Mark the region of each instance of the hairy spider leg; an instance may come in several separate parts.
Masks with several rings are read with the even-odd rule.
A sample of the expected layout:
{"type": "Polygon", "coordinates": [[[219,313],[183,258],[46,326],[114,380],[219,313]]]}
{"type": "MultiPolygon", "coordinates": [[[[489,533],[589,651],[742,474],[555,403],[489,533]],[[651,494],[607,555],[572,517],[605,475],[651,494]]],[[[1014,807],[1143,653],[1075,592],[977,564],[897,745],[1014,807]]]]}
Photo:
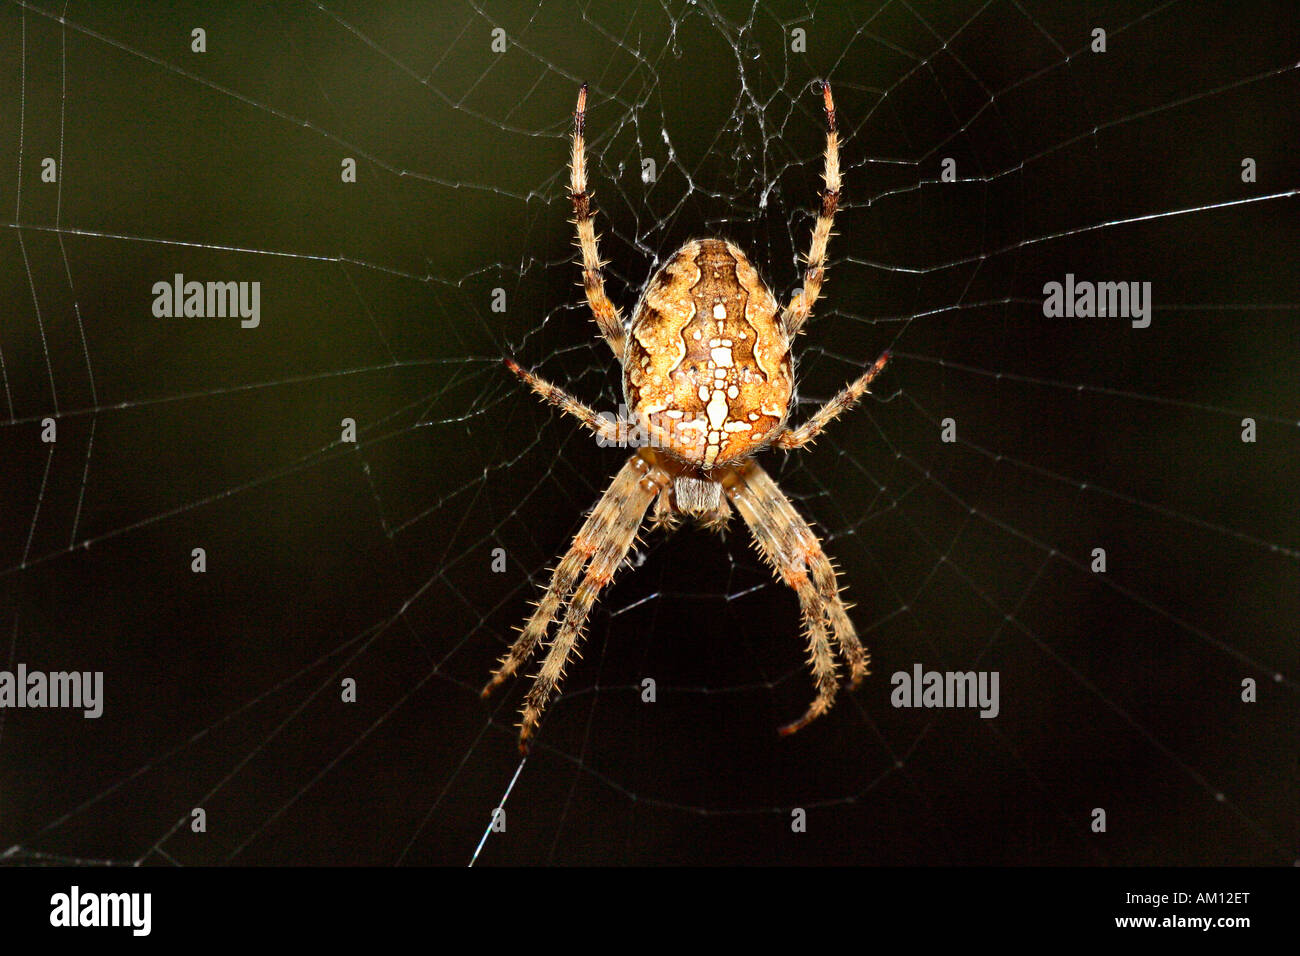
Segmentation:
{"type": "Polygon", "coordinates": [[[541,600],[481,694],[486,697],[530,658],[568,597],[568,603],[560,628],[553,639],[521,709],[519,748],[525,754],[542,712],[563,676],[564,668],[581,637],[590,610],[632,547],[650,504],[666,484],[666,478],[659,476],[643,458],[634,455],[619,471],[578,532],[569,549],[559,563],[541,600]],[[587,572],[578,581],[585,566],[587,572]]]}
{"type": "Polygon", "coordinates": [[[781,735],[793,734],[830,709],[834,701],[838,685],[831,635],[849,664],[853,688],[869,673],[869,656],[859,640],[840,595],[836,572],[814,533],[768,474],[755,462],[750,461],[722,480],[732,503],[751,530],[756,548],[779,577],[798,594],[808,639],[809,661],[818,695],[801,718],[780,728],[781,735]]]}
{"type": "Polygon", "coordinates": [[[579,246],[583,262],[583,285],[590,308],[601,333],[618,359],[622,360],[625,350],[625,332],[622,315],[606,294],[602,272],[603,262],[599,258],[598,239],[595,233],[590,195],[587,190],[587,183],[584,130],[587,92],[588,88],[585,82],[580,88],[575,113],[572,146],[570,196],[573,205],[579,246]]]}
{"type": "Polygon", "coordinates": [[[841,183],[839,164],[839,143],[833,99],[829,82],[822,82],[823,102],[828,128],[823,171],[824,188],[821,193],[821,206],[813,231],[810,250],[807,257],[803,287],[793,297],[782,313],[781,321],[790,340],[794,339],[810,316],[824,281],[826,254],[834,218],[839,203],[841,183]]]}
{"type": "Polygon", "coordinates": [[[879,375],[891,357],[891,353],[887,351],[881,355],[867,372],[846,386],[836,395],[822,406],[807,422],[795,429],[785,428],[774,442],[774,446],[789,450],[798,449],[814,441],[825,426],[854,405],[868,389],[873,380],[879,375]]]}
{"type": "Polygon", "coordinates": [[[620,444],[623,438],[623,429],[618,422],[601,415],[560,387],[523,368],[512,359],[506,358],[504,363],[508,369],[526,383],[544,400],[576,418],[599,438],[611,444],[620,444]]]}

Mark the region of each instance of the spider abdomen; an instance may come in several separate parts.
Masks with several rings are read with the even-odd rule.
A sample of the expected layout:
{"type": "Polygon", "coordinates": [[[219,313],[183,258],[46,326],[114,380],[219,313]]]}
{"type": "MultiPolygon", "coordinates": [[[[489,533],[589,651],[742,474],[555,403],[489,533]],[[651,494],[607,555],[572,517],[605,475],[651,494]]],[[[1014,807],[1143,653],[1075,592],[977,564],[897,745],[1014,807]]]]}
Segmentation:
{"type": "Polygon", "coordinates": [[[744,253],[732,243],[718,239],[704,239],[687,242],[651,277],[632,317],[624,362],[624,382],[627,404],[656,447],[705,470],[738,462],[767,446],[786,420],[793,388],[789,343],[779,319],[777,303],[744,253]]]}

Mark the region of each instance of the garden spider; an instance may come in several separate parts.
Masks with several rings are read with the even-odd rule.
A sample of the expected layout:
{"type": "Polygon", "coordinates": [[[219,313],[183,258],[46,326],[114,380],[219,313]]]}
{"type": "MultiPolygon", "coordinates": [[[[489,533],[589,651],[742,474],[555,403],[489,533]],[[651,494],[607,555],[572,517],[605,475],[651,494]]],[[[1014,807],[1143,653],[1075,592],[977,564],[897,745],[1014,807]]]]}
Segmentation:
{"type": "Polygon", "coordinates": [[[800,599],[817,696],[801,718],[779,729],[783,735],[799,730],[833,706],[838,684],[832,638],[849,666],[853,688],[868,674],[869,659],[841,600],[834,569],[814,532],[752,456],[772,445],[788,451],[810,444],[827,424],[855,404],[889,360],[888,352],[796,429],[786,425],[794,390],[791,343],[808,319],[823,284],[827,246],[840,193],[838,137],[830,84],[821,84],[828,129],[820,211],[815,224],[802,287],[782,311],[745,254],[729,241],[710,237],[685,243],[649,280],[628,326],[605,292],[587,185],[584,130],[587,85],[579,90],[573,131],[570,192],[581,253],[586,297],[599,330],[621,364],[630,423],[615,422],[507,358],[506,365],[544,399],[577,418],[604,443],[640,444],[594,507],[560,561],[540,601],[481,693],[486,697],[532,656],[567,599],[567,610],[522,706],[519,747],[526,754],[543,710],[558,685],[597,598],[626,557],[653,502],[652,525],[673,528],[684,515],[716,531],[726,526],[734,506],[750,529],[759,553],[800,599]],[[628,424],[649,440],[628,443],[628,424]]]}

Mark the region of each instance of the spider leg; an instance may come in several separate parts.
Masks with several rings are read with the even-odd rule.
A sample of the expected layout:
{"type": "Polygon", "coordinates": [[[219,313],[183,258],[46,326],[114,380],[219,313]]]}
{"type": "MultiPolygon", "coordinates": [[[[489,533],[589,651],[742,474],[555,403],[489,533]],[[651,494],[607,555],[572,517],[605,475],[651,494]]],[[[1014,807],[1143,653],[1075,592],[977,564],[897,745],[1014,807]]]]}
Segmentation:
{"type": "Polygon", "coordinates": [[[508,357],[505,361],[507,368],[529,385],[540,397],[578,419],[600,439],[608,444],[617,445],[626,444],[626,430],[622,424],[600,414],[558,386],[524,369],[508,357]]]}
{"type": "Polygon", "coordinates": [[[793,340],[809,317],[824,280],[826,253],[834,217],[840,197],[839,142],[830,83],[822,82],[823,101],[828,127],[823,178],[825,186],[821,194],[821,206],[813,231],[810,250],[807,257],[803,288],[793,297],[782,313],[781,321],[789,339],[793,340]]]}
{"type": "Polygon", "coordinates": [[[481,693],[485,698],[532,656],[564,602],[572,594],[563,622],[526,697],[522,712],[520,748],[525,754],[541,714],[563,674],[564,666],[579,640],[588,615],[605,584],[609,582],[631,548],[649,505],[667,483],[641,456],[634,456],[623,466],[584,523],[554,573],[542,599],[481,693]],[[586,574],[577,582],[585,566],[586,574]]]}
{"type": "Polygon", "coordinates": [[[794,733],[830,709],[838,688],[831,635],[849,664],[853,688],[868,674],[869,658],[857,635],[839,594],[835,572],[815,534],[767,473],[752,461],[744,469],[733,473],[724,481],[730,499],[750,528],[757,548],[781,579],[798,594],[807,634],[811,667],[818,695],[801,718],[779,729],[782,735],[794,733]]]}
{"type": "Polygon", "coordinates": [[[824,427],[855,404],[867,391],[870,384],[881,372],[891,357],[891,352],[885,351],[868,371],[845,387],[835,396],[824,404],[807,422],[795,429],[785,428],[772,443],[777,447],[788,450],[798,449],[814,441],[824,427]]]}
{"type": "Polygon", "coordinates": [[[572,144],[570,196],[574,208],[578,242],[583,261],[583,284],[589,306],[601,333],[619,360],[623,360],[625,349],[625,334],[622,316],[605,292],[597,239],[594,229],[591,197],[587,191],[587,182],[584,131],[587,89],[585,82],[580,89],[576,107],[572,144]]]}
{"type": "Polygon", "coordinates": [[[596,510],[604,512],[586,573],[571,597],[562,623],[546,654],[522,707],[519,742],[520,752],[526,754],[544,709],[563,676],[564,668],[582,636],[587,618],[603,589],[610,581],[633,545],[650,503],[662,491],[665,481],[641,456],[633,456],[598,504],[596,510]]]}
{"type": "Polygon", "coordinates": [[[633,492],[645,473],[645,466],[637,466],[638,457],[633,457],[622,467],[574,537],[572,544],[555,569],[546,591],[522,629],[519,637],[501,659],[491,678],[480,693],[485,699],[501,684],[511,677],[521,664],[528,660],[557,614],[562,603],[572,591],[583,568],[608,537],[610,528],[618,523],[621,513],[626,507],[623,499],[633,492]]]}

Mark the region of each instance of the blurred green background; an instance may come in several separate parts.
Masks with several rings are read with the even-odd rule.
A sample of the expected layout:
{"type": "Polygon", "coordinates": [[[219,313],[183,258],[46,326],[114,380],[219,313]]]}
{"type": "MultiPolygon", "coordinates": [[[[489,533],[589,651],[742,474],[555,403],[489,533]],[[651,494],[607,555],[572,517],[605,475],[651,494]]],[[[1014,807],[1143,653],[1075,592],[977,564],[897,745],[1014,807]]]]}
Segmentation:
{"type": "Polygon", "coordinates": [[[484,705],[476,692],[572,534],[621,461],[522,391],[499,364],[510,353],[604,410],[620,403],[618,371],[581,301],[566,188],[572,101],[587,80],[590,168],[611,295],[629,312],[647,275],[684,240],[713,233],[742,243],[781,299],[799,283],[825,143],[816,79],[832,78],[844,137],[845,193],[825,296],[798,348],[803,416],[888,347],[896,354],[873,395],[804,455],[764,459],[837,560],[858,627],[874,651],[874,677],[815,726],[787,741],[774,735],[810,698],[796,603],[752,555],[746,532],[655,534],[607,593],[509,804],[509,831],[488,841],[482,862],[1291,863],[1297,835],[1297,417],[1297,35],[1292,4],[1011,3],[450,5],[446,4],[25,4],[0,7],[0,201],[6,310],[0,322],[0,665],[105,671],[106,715],[96,722],[57,712],[0,712],[0,845],[14,856],[158,863],[465,863],[517,764],[512,727],[520,686],[484,705]],[[1001,672],[1001,716],[890,708],[888,676],[914,664],[1001,672]],[[1120,320],[1043,318],[1043,283],[1078,278],[1152,282],[1157,311],[1148,330],[1120,320]],[[154,282],[187,279],[260,282],[262,322],[152,316],[154,282]],[[809,809],[809,833],[790,834],[790,808],[809,809]],[[1091,834],[1089,812],[1107,807],[1111,831],[1091,834]],[[208,810],[209,833],[188,831],[193,806],[208,810]],[[1260,682],[1259,703],[1240,703],[1242,679],[1260,682]],[[358,703],[339,703],[342,679],[358,681],[358,703]],[[1094,27],[1109,31],[1104,55],[1088,50],[1094,27]],[[938,183],[943,159],[955,159],[958,183],[938,183]],[[1094,547],[1107,549],[1106,575],[1089,571],[1094,547]],[[1244,416],[1257,419],[1258,442],[1240,442],[1244,416]],[[958,443],[938,440],[943,418],[956,420],[958,443]],[[657,680],[657,703],[640,702],[643,677],[657,680]],[[357,421],[358,442],[340,443],[342,419],[357,421]],[[40,441],[45,417],[57,421],[57,444],[40,441]]]}

